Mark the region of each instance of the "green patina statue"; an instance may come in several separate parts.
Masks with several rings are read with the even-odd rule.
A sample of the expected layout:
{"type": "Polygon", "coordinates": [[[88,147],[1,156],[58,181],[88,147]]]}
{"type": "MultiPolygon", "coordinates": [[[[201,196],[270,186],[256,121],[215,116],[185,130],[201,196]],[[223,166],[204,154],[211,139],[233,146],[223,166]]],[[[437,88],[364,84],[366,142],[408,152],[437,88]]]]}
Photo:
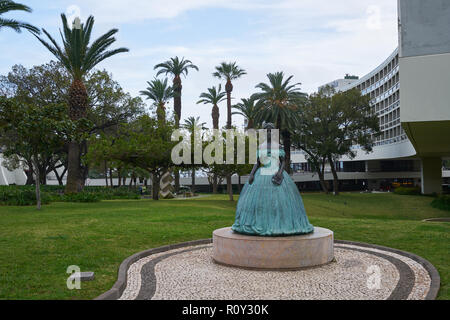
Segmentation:
{"type": "Polygon", "coordinates": [[[254,166],[249,178],[242,191],[237,205],[235,221],[231,229],[238,233],[259,236],[283,236],[305,234],[313,232],[314,228],[309,222],[305,210],[301,196],[295,183],[284,169],[285,161],[285,155],[284,150],[280,149],[277,142],[271,143],[271,134],[272,124],[266,124],[264,127],[268,132],[267,142],[259,147],[257,157],[257,162],[254,166]]]}

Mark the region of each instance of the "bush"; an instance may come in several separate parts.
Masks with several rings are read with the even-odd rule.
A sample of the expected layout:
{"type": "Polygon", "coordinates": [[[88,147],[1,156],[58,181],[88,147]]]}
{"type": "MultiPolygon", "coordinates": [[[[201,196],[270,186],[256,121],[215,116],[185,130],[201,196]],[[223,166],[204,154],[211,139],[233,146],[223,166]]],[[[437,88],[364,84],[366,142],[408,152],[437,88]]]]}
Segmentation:
{"type": "Polygon", "coordinates": [[[94,202],[98,202],[102,199],[101,198],[98,194],[93,193],[79,192],[81,193],[66,194],[62,196],[60,201],[67,202],[85,202],[89,203],[94,202]]]}
{"type": "MultiPolygon", "coordinates": [[[[140,199],[141,197],[139,189],[124,187],[118,187],[114,188],[98,186],[89,186],[84,188],[83,191],[77,194],[70,194],[64,195],[64,186],[42,185],[41,188],[41,200],[42,204],[47,204],[51,202],[97,202],[103,200],[128,199],[140,199]]],[[[0,205],[17,205],[21,206],[36,205],[35,186],[33,185],[26,185],[24,186],[0,186],[0,205]]]]}
{"type": "Polygon", "coordinates": [[[394,193],[400,195],[420,195],[421,193],[421,189],[418,187],[397,187],[396,189],[395,187],[394,193]]]}
{"type": "MultiPolygon", "coordinates": [[[[37,203],[35,189],[34,187],[30,188],[22,188],[14,186],[1,186],[0,191],[0,205],[17,206],[25,206],[36,205],[37,203]]],[[[51,196],[45,192],[41,192],[41,204],[47,204],[51,201],[51,196]]]]}
{"type": "Polygon", "coordinates": [[[113,188],[107,187],[86,187],[83,189],[83,193],[87,193],[96,194],[103,200],[127,199],[140,199],[141,195],[138,189],[125,187],[117,187],[113,188]]]}
{"type": "Polygon", "coordinates": [[[450,195],[442,195],[438,197],[431,202],[431,206],[435,208],[443,210],[450,211],[450,195]]]}

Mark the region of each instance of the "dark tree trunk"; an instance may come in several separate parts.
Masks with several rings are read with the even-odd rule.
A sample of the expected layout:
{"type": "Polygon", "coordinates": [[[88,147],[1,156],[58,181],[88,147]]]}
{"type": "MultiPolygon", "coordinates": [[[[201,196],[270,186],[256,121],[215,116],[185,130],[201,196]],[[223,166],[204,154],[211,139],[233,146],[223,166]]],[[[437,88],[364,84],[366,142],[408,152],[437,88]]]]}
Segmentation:
{"type": "Polygon", "coordinates": [[[24,170],[25,173],[27,177],[26,184],[27,185],[33,185],[34,183],[34,172],[32,168],[33,166],[32,161],[27,161],[30,165],[28,170],[24,170]]]}
{"type": "Polygon", "coordinates": [[[176,128],[179,128],[179,123],[181,119],[181,110],[182,106],[181,101],[181,97],[182,87],[181,80],[180,76],[175,76],[173,82],[173,88],[175,93],[174,102],[175,123],[176,128]]]}
{"type": "Polygon", "coordinates": [[[328,156],[328,160],[330,165],[333,176],[333,183],[334,195],[339,195],[339,182],[338,177],[334,163],[331,157],[332,156],[328,156]]]}
{"type": "Polygon", "coordinates": [[[107,171],[108,167],[106,159],[104,162],[104,171],[105,179],[106,187],[108,187],[108,176],[107,172],[109,171],[107,171]]]}
{"type": "Polygon", "coordinates": [[[242,176],[238,175],[238,192],[240,195],[241,191],[241,177],[242,176]]]}
{"type": "MultiPolygon", "coordinates": [[[[231,81],[228,79],[225,87],[227,95],[227,129],[231,129],[232,127],[232,114],[231,99],[231,95],[233,88],[231,81]]],[[[226,175],[227,187],[227,192],[229,196],[229,200],[231,201],[235,200],[233,199],[232,178],[232,174],[230,173],[226,175]]]]}
{"type": "Polygon", "coordinates": [[[219,118],[220,114],[219,113],[219,109],[217,105],[213,105],[212,112],[212,113],[213,129],[219,129],[219,118]]]}
{"type": "Polygon", "coordinates": [[[38,158],[36,154],[34,157],[33,165],[34,163],[34,169],[36,176],[36,180],[35,178],[36,184],[36,189],[35,187],[36,193],[36,201],[37,209],[40,210],[41,208],[41,202],[40,183],[40,170],[38,162],[38,158]]]}
{"type": "MultiPolygon", "coordinates": [[[[173,87],[176,94],[174,98],[174,102],[175,124],[175,128],[179,128],[179,124],[181,119],[181,115],[182,105],[181,98],[182,88],[181,77],[179,76],[175,76],[173,82],[173,87]]],[[[178,169],[174,169],[174,184],[175,192],[178,193],[180,189],[180,174],[178,169]]]]}
{"type": "Polygon", "coordinates": [[[317,163],[319,178],[321,186],[323,191],[327,194],[329,193],[328,185],[325,180],[324,177],[325,168],[326,160],[325,158],[322,158],[322,164],[317,163]]]}
{"type": "Polygon", "coordinates": [[[229,200],[232,201],[234,201],[233,197],[232,180],[232,176],[231,174],[227,174],[226,176],[227,186],[227,192],[229,196],[229,200]]]}
{"type": "MultiPolygon", "coordinates": [[[[89,167],[87,164],[85,165],[82,164],[80,160],[80,174],[81,172],[80,181],[80,191],[84,188],[86,181],[89,175],[89,167]]],[[[80,155],[81,157],[87,154],[87,141],[85,140],[84,139],[80,146],[80,155]]]]}
{"type": "MultiPolygon", "coordinates": [[[[69,144],[68,157],[68,172],[65,193],[77,193],[81,191],[82,185],[81,181],[83,177],[81,170],[81,151],[79,143],[75,141],[71,141],[69,144]]],[[[82,118],[85,118],[87,113],[88,97],[86,88],[81,79],[75,79],[72,83],[69,89],[69,99],[68,103],[69,107],[69,115],[70,119],[76,121],[82,118]]]]}
{"type": "Polygon", "coordinates": [[[282,135],[283,143],[283,147],[285,154],[286,163],[285,167],[285,171],[290,174],[291,174],[292,170],[291,169],[291,133],[287,130],[283,130],[282,135]]]}
{"type": "Polygon", "coordinates": [[[152,199],[155,200],[159,200],[159,190],[160,186],[159,175],[155,173],[153,173],[152,176],[152,199]]]}
{"type": "Polygon", "coordinates": [[[114,187],[113,179],[112,168],[109,168],[109,172],[110,186],[113,187],[114,187]]]}
{"type": "Polygon", "coordinates": [[[191,191],[194,195],[195,191],[195,168],[196,167],[192,168],[191,187],[191,191]]]}
{"type": "Polygon", "coordinates": [[[78,143],[74,141],[69,143],[68,152],[68,169],[67,180],[66,184],[65,193],[78,193],[81,189],[81,170],[80,163],[81,165],[80,156],[80,147],[78,143]]]}
{"type": "Polygon", "coordinates": [[[214,174],[213,177],[213,194],[217,194],[218,192],[218,179],[216,174],[214,174]]]}
{"type": "Polygon", "coordinates": [[[163,104],[159,104],[156,111],[157,115],[157,118],[159,123],[165,123],[166,117],[166,113],[165,106],[163,104]]]}

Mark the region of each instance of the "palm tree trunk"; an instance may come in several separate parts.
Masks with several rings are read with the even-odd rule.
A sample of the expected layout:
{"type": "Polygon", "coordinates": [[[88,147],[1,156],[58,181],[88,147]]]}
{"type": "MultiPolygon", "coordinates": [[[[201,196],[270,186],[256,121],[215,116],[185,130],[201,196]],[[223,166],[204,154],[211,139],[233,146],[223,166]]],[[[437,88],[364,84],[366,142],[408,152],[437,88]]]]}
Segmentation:
{"type": "MultiPolygon", "coordinates": [[[[181,97],[182,89],[181,78],[180,76],[176,76],[173,81],[173,85],[174,91],[176,94],[174,98],[174,102],[175,122],[175,128],[178,129],[181,118],[181,114],[182,106],[181,97]]],[[[178,169],[174,169],[174,184],[175,192],[179,193],[180,187],[180,174],[178,169]]]]}
{"type": "MultiPolygon", "coordinates": [[[[231,82],[230,79],[228,79],[225,87],[227,95],[227,129],[231,129],[232,127],[232,114],[231,99],[231,95],[233,87],[231,82]]],[[[232,175],[233,174],[229,173],[226,175],[227,185],[227,191],[229,196],[229,200],[231,201],[235,200],[233,199],[232,180],[232,175]]]]}
{"type": "Polygon", "coordinates": [[[191,191],[193,195],[195,192],[195,167],[193,167],[192,170],[192,174],[191,191]]]}
{"type": "MultiPolygon", "coordinates": [[[[81,151],[79,143],[76,141],[71,141],[69,144],[68,159],[68,173],[65,193],[78,193],[81,189],[82,185],[81,181],[82,177],[81,168],[81,151]]],[[[75,121],[86,117],[88,102],[88,97],[86,88],[81,79],[74,79],[69,90],[69,99],[68,103],[69,107],[69,116],[71,120],[75,121]]]]}
{"type": "Polygon", "coordinates": [[[75,141],[69,142],[68,151],[68,171],[66,184],[65,193],[78,193],[81,188],[81,169],[80,162],[81,164],[80,155],[80,151],[79,144],[75,141]]]}
{"type": "Polygon", "coordinates": [[[181,101],[181,97],[182,87],[181,80],[180,76],[176,76],[173,81],[173,89],[175,93],[174,102],[175,122],[175,127],[179,129],[179,125],[181,118],[181,110],[182,106],[181,101]]]}
{"type": "Polygon", "coordinates": [[[159,123],[165,123],[166,114],[165,110],[165,106],[161,104],[159,105],[158,105],[156,113],[157,113],[157,119],[159,123]]]}
{"type": "Polygon", "coordinates": [[[241,191],[241,177],[242,176],[238,175],[238,192],[240,195],[241,191]]]}
{"type": "Polygon", "coordinates": [[[227,97],[227,129],[231,129],[232,125],[232,114],[231,99],[231,95],[233,88],[233,87],[231,82],[229,78],[225,86],[227,97]]]}
{"type": "Polygon", "coordinates": [[[214,174],[213,177],[213,194],[217,194],[218,192],[218,179],[216,174],[214,174]]]}
{"type": "Polygon", "coordinates": [[[219,109],[217,105],[213,105],[212,112],[212,113],[213,129],[219,129],[219,118],[220,114],[219,113],[219,109]]]}
{"type": "Polygon", "coordinates": [[[282,133],[283,142],[283,146],[285,154],[286,163],[285,167],[285,171],[290,174],[291,172],[291,135],[289,131],[288,130],[284,130],[282,133]]]}

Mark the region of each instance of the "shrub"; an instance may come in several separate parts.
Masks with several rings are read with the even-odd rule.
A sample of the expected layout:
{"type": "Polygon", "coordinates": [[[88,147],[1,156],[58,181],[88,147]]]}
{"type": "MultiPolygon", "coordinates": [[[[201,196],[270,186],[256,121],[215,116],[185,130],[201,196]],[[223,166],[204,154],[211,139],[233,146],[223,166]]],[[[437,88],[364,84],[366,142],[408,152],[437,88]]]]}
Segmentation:
{"type": "MultiPolygon", "coordinates": [[[[36,205],[37,201],[36,200],[36,195],[34,187],[30,188],[22,188],[14,186],[2,186],[0,189],[0,205],[17,206],[25,206],[36,205]]],[[[41,204],[47,204],[51,201],[51,196],[45,192],[41,192],[41,204]]]]}
{"type": "Polygon", "coordinates": [[[435,208],[443,210],[450,211],[450,195],[442,195],[438,197],[431,202],[431,206],[435,208]]]}
{"type": "Polygon", "coordinates": [[[395,187],[394,193],[400,195],[420,195],[421,193],[421,189],[418,187],[397,187],[396,189],[395,187]]]}
{"type": "MultiPolygon", "coordinates": [[[[42,185],[41,188],[41,196],[42,204],[47,204],[51,202],[56,202],[60,201],[65,202],[97,202],[101,200],[130,199],[140,199],[141,197],[139,189],[126,187],[127,186],[114,188],[98,186],[88,186],[83,189],[83,191],[77,194],[70,194],[64,195],[64,186],[42,185]]],[[[18,205],[23,206],[36,204],[35,189],[34,185],[17,186],[0,186],[0,205],[18,205]]]]}
{"type": "Polygon", "coordinates": [[[100,196],[94,193],[80,192],[81,193],[66,194],[61,197],[61,201],[66,202],[98,202],[101,200],[100,196]]]}

